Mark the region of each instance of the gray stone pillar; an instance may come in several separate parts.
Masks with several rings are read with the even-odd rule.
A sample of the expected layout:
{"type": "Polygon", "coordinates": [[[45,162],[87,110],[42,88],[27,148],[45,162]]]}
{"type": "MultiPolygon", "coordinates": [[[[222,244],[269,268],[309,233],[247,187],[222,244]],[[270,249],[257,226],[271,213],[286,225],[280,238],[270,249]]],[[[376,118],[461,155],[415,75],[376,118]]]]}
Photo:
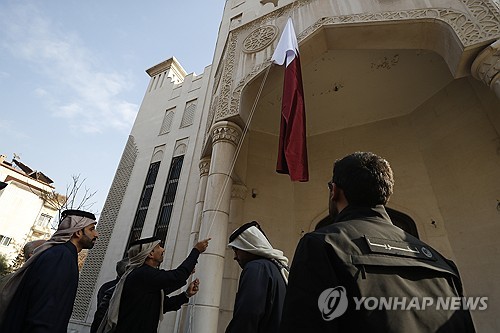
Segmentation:
{"type": "Polygon", "coordinates": [[[500,99],[500,40],[498,40],[490,45],[479,54],[473,62],[471,70],[473,77],[481,81],[494,91],[498,99],[500,99]]]}
{"type": "Polygon", "coordinates": [[[217,331],[224,265],[224,259],[227,246],[227,233],[232,185],[231,173],[236,154],[236,149],[241,137],[242,132],[238,125],[227,121],[221,121],[214,124],[211,129],[212,145],[212,152],[201,225],[199,238],[212,237],[208,250],[200,257],[196,274],[200,280],[200,290],[195,297],[192,319],[191,332],[202,333],[216,333],[217,331]]]}
{"type": "MultiPolygon", "coordinates": [[[[224,332],[228,324],[232,317],[236,292],[237,292],[240,269],[236,261],[233,260],[234,255],[232,249],[227,248],[225,262],[222,287],[223,286],[221,297],[219,323],[218,332],[224,332]]],[[[234,184],[232,188],[229,219],[228,228],[228,235],[237,228],[243,224],[243,206],[247,191],[246,185],[241,184],[234,184]]]]}

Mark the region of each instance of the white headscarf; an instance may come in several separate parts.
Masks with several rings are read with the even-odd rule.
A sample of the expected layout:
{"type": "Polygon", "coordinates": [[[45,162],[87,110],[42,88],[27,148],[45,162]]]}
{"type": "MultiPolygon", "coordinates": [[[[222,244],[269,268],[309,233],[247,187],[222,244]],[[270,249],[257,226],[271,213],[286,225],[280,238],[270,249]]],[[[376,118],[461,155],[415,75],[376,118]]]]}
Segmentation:
{"type": "MultiPolygon", "coordinates": [[[[106,313],[97,331],[99,333],[103,333],[112,332],[116,327],[118,320],[120,304],[124,283],[129,274],[135,269],[142,266],[144,264],[147,257],[160,242],[160,240],[155,240],[149,243],[138,244],[131,247],[128,252],[129,259],[129,263],[126,268],[125,272],[121,277],[115,288],[106,313]]],[[[163,318],[163,302],[164,294],[162,289],[161,294],[160,319],[161,321],[163,318]]]]}
{"type": "MultiPolygon", "coordinates": [[[[252,225],[242,232],[232,241],[228,245],[229,247],[233,247],[250,253],[259,256],[272,260],[275,260],[286,283],[288,283],[288,258],[286,258],[281,250],[274,249],[262,231],[257,226],[259,225],[255,222],[247,224],[252,225]]],[[[232,233],[234,234],[240,230],[242,229],[240,228],[232,233]]]]}
{"type": "Polygon", "coordinates": [[[36,261],[36,258],[48,249],[56,245],[63,244],[69,241],[74,233],[92,224],[96,223],[95,217],[92,219],[93,214],[85,212],[70,210],[67,216],[63,211],[63,219],[59,225],[58,229],[47,242],[36,248],[31,258],[19,269],[13,274],[6,283],[1,291],[0,314],[0,323],[5,312],[20,284],[29,266],[36,261]],[[86,216],[77,215],[82,213],[86,216]]]}

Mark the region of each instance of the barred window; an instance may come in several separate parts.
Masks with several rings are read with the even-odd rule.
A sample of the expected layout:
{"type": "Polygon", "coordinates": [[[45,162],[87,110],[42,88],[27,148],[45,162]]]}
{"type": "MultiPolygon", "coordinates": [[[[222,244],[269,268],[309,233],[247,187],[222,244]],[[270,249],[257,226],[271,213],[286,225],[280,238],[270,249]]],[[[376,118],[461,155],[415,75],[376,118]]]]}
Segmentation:
{"type": "Polygon", "coordinates": [[[0,245],[7,246],[9,246],[12,240],[12,238],[2,235],[0,235],[0,245]]]}
{"type": "Polygon", "coordinates": [[[184,154],[173,158],[170,168],[162,200],[160,212],[158,216],[155,228],[155,236],[159,237],[162,242],[165,243],[171,216],[173,209],[174,202],[183,162],[184,154]]]}
{"type": "Polygon", "coordinates": [[[35,225],[42,227],[48,227],[53,217],[47,214],[42,213],[39,217],[35,223],[35,225]]]}
{"type": "Polygon", "coordinates": [[[149,206],[155,183],[160,165],[160,162],[155,162],[150,164],[148,172],[136,212],[131,230],[127,244],[126,249],[126,253],[129,247],[132,242],[140,238],[149,206]]]}

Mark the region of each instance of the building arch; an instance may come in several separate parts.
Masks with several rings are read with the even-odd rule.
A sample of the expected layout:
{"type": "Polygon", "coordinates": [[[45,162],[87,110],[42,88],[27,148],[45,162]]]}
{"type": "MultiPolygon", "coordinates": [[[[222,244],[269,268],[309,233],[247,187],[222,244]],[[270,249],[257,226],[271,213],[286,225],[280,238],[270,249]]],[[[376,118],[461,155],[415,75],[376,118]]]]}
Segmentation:
{"type": "MultiPolygon", "coordinates": [[[[247,90],[247,85],[263,74],[269,66],[273,50],[278,38],[274,33],[256,34],[257,40],[248,43],[248,38],[254,32],[265,27],[282,27],[287,17],[298,18],[297,12],[303,13],[295,22],[302,57],[304,46],[309,40],[327,35],[338,34],[349,37],[329,38],[329,41],[341,41],[341,44],[325,43],[331,49],[345,47],[353,47],[359,49],[381,48],[388,49],[423,49],[435,52],[443,58],[454,78],[470,75],[470,66],[476,55],[487,45],[496,39],[500,33],[500,23],[496,14],[490,6],[467,0],[462,1],[465,7],[445,8],[427,8],[393,11],[356,13],[315,18],[311,11],[319,2],[304,0],[289,4],[257,19],[232,30],[227,39],[223,57],[225,61],[220,63],[216,71],[214,86],[214,95],[210,104],[215,114],[209,118],[208,128],[215,122],[221,120],[230,120],[242,126],[248,118],[248,106],[240,105],[243,90],[247,90]],[[487,27],[481,26],[477,19],[486,15],[492,19],[487,27]],[[253,54],[247,45],[253,46],[253,54]]],[[[313,48],[309,51],[317,52],[318,48],[313,48]]],[[[205,140],[209,146],[211,140],[205,140]]]]}

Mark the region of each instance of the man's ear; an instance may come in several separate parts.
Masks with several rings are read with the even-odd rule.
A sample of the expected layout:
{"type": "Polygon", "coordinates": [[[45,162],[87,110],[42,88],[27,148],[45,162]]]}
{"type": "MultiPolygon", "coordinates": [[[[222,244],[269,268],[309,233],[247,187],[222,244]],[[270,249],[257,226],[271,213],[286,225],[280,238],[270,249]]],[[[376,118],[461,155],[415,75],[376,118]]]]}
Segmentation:
{"type": "Polygon", "coordinates": [[[72,237],[75,238],[81,238],[82,236],[82,230],[81,229],[74,232],[72,237]]]}

